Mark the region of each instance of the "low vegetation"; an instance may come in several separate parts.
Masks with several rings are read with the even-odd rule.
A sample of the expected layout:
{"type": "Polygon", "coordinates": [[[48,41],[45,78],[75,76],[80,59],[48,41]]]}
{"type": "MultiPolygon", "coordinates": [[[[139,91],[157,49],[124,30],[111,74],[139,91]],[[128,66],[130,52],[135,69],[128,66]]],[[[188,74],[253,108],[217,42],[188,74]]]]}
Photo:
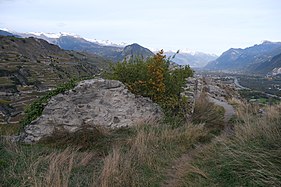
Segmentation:
{"type": "Polygon", "coordinates": [[[281,147],[281,130],[280,126],[281,114],[281,105],[267,107],[265,114],[258,114],[258,108],[248,104],[241,103],[236,103],[237,109],[237,118],[234,124],[234,130],[235,134],[230,138],[225,136],[219,137],[204,149],[201,152],[192,163],[192,166],[196,168],[205,175],[200,175],[187,170],[183,182],[183,186],[189,186],[193,184],[198,184],[198,186],[281,186],[281,164],[280,159],[281,155],[280,151],[281,147]]]}
{"type": "Polygon", "coordinates": [[[240,90],[239,92],[241,96],[247,100],[248,101],[256,103],[263,105],[272,105],[280,103],[281,99],[277,97],[273,97],[263,92],[250,90],[240,90]]]}
{"type": "Polygon", "coordinates": [[[271,94],[276,95],[280,97],[281,95],[281,91],[280,93],[281,87],[280,88],[281,82],[281,76],[275,76],[266,78],[262,76],[246,76],[240,75],[239,78],[239,82],[244,86],[253,90],[255,90],[261,92],[265,92],[271,94]]]}
{"type": "Polygon", "coordinates": [[[133,58],[127,61],[120,62],[112,66],[110,71],[106,73],[105,77],[112,79],[118,80],[124,83],[132,93],[143,96],[151,98],[155,102],[159,104],[166,112],[166,114],[183,115],[187,102],[186,98],[182,98],[180,94],[185,83],[187,78],[193,76],[193,70],[188,66],[183,67],[179,68],[170,68],[170,61],[165,57],[163,49],[152,58],[145,60],[137,58],[133,58]]]}

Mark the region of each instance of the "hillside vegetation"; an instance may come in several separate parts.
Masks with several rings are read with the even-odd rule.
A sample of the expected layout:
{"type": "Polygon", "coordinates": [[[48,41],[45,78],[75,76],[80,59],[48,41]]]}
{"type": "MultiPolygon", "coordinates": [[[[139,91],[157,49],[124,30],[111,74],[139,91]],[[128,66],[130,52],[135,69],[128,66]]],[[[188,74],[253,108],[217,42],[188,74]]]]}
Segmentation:
{"type": "Polygon", "coordinates": [[[0,36],[0,91],[1,95],[0,106],[0,124],[10,124],[17,125],[22,118],[25,107],[50,90],[55,88],[59,85],[67,82],[74,78],[80,79],[82,78],[91,77],[99,73],[104,68],[108,67],[109,62],[100,57],[92,55],[69,51],[62,50],[57,46],[50,44],[44,40],[32,38],[24,38],[26,39],[4,36],[0,36]]]}

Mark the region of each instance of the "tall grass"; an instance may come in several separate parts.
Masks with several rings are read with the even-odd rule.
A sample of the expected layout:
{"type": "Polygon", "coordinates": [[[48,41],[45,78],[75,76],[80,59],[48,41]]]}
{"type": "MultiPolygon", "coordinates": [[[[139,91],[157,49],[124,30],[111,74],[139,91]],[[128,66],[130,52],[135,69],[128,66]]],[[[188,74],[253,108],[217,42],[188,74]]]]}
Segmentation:
{"type": "Polygon", "coordinates": [[[73,136],[75,141],[74,142],[61,136],[62,140],[58,139],[58,146],[54,146],[52,141],[45,145],[40,144],[29,146],[11,143],[3,140],[0,144],[0,175],[1,179],[0,185],[5,186],[101,186],[105,187],[110,186],[156,186],[160,184],[165,177],[165,169],[170,166],[173,160],[179,157],[184,153],[189,150],[206,136],[206,132],[202,125],[197,125],[187,124],[177,128],[173,128],[169,125],[157,124],[136,126],[131,133],[118,130],[104,134],[99,138],[94,139],[88,134],[79,133],[73,136]],[[99,149],[104,150],[104,148],[99,146],[89,146],[82,148],[77,144],[76,139],[78,135],[82,136],[81,140],[87,136],[93,145],[102,143],[107,147],[107,151],[100,152],[99,149]],[[62,142],[67,142],[68,146],[62,146],[62,142]]]}
{"type": "Polygon", "coordinates": [[[204,123],[206,128],[212,133],[219,134],[224,128],[224,112],[225,114],[224,108],[216,105],[208,100],[208,96],[204,91],[196,101],[195,102],[194,112],[192,116],[192,122],[196,124],[200,124],[204,123]]]}
{"type": "Polygon", "coordinates": [[[238,119],[235,124],[235,134],[232,138],[225,137],[221,137],[201,152],[201,153],[193,164],[193,166],[197,167],[203,172],[207,174],[207,179],[201,176],[191,172],[186,172],[185,183],[186,186],[196,183],[199,186],[209,185],[210,186],[281,186],[281,128],[280,124],[281,116],[281,105],[274,106],[270,106],[265,109],[265,114],[259,114],[257,111],[258,108],[244,103],[237,104],[237,117],[238,119]]]}
{"type": "MultiPolygon", "coordinates": [[[[99,163],[97,159],[97,155],[93,152],[81,152],[74,148],[68,148],[60,150],[56,149],[56,150],[44,147],[34,146],[25,147],[12,143],[1,140],[1,144],[0,153],[1,153],[0,160],[0,186],[35,186],[40,187],[59,186],[90,186],[93,182],[93,170],[99,163]],[[84,173],[82,176],[81,172],[84,173]]],[[[97,179],[97,173],[95,177],[97,179]]],[[[94,181],[97,181],[95,178],[94,181]]]]}
{"type": "MultiPolygon", "coordinates": [[[[196,144],[209,140],[211,136],[209,136],[210,129],[220,128],[223,115],[213,104],[208,103],[204,103],[202,98],[202,102],[197,102],[197,114],[202,113],[210,115],[211,121],[203,120],[198,120],[196,125],[191,123],[179,124],[171,118],[169,123],[161,123],[143,124],[130,128],[111,130],[107,130],[98,127],[94,128],[86,127],[74,133],[56,132],[52,136],[42,140],[39,144],[30,146],[10,143],[5,141],[0,141],[0,186],[100,186],[104,187],[119,186],[158,186],[164,182],[168,177],[166,172],[169,168],[173,167],[174,161],[194,148],[196,144]],[[206,112],[204,105],[209,107],[206,112]],[[208,114],[209,109],[212,113],[208,114]]],[[[201,173],[196,167],[192,167],[194,172],[201,173]]],[[[206,119],[199,117],[195,119],[206,119]]]]}
{"type": "Polygon", "coordinates": [[[183,153],[192,148],[192,146],[206,135],[203,126],[195,126],[191,125],[184,126],[179,129],[174,129],[169,126],[163,128],[163,125],[150,126],[142,127],[138,127],[136,136],[128,141],[127,146],[114,147],[113,151],[104,159],[104,166],[100,178],[100,183],[102,187],[117,186],[158,186],[164,178],[165,170],[173,160],[179,157],[183,153]]]}

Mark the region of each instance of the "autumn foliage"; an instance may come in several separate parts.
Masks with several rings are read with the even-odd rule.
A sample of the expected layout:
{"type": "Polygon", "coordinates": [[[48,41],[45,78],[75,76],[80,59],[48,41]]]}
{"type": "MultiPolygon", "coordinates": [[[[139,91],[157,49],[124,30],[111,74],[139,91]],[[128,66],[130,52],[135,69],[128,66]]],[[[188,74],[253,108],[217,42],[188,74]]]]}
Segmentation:
{"type": "Polygon", "coordinates": [[[180,93],[187,77],[193,76],[193,72],[189,66],[173,68],[170,68],[170,61],[166,57],[163,50],[161,50],[153,57],[145,60],[138,58],[123,61],[113,65],[110,72],[105,77],[112,79],[119,80],[125,84],[131,92],[135,94],[140,95],[151,98],[153,101],[158,103],[162,108],[167,109],[171,109],[176,110],[179,106],[182,98],[180,98],[180,93]]]}

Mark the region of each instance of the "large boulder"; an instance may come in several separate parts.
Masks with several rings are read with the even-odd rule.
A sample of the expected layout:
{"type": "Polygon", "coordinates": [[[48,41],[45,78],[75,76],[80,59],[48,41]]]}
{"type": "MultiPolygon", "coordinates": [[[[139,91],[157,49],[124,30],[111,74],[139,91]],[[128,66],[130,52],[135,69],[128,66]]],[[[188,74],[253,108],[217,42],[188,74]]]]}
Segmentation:
{"type": "Polygon", "coordinates": [[[93,79],[91,80],[86,80],[79,83],[74,89],[62,94],[57,95],[50,100],[44,109],[43,114],[29,125],[25,127],[24,132],[20,137],[20,140],[27,143],[35,142],[41,139],[41,138],[49,136],[53,134],[55,130],[74,132],[84,127],[102,126],[110,128],[114,128],[127,127],[160,119],[163,114],[160,107],[148,98],[137,96],[128,91],[124,84],[115,80],[93,79]]]}

